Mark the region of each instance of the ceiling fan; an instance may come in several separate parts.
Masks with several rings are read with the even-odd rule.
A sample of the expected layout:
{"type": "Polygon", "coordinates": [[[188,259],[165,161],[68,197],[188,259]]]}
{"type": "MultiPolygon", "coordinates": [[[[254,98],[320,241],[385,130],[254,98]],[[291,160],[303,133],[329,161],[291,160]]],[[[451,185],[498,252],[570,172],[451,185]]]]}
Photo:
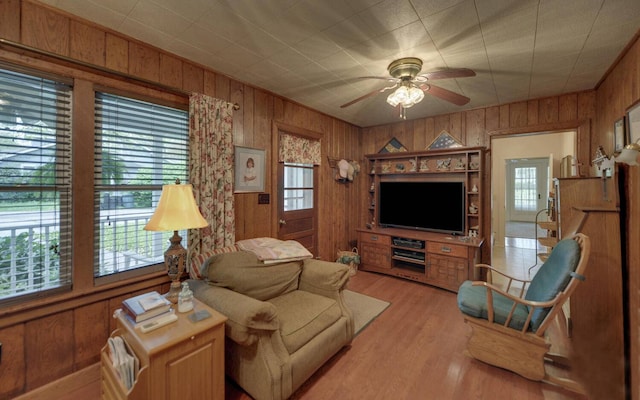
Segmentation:
{"type": "Polygon", "coordinates": [[[387,97],[387,102],[394,107],[399,107],[401,118],[406,119],[406,109],[420,102],[424,97],[424,92],[460,106],[466,104],[471,100],[467,97],[432,84],[427,81],[452,78],[471,77],[476,75],[474,71],[466,68],[444,70],[429,72],[419,75],[423,64],[419,58],[407,57],[392,61],[387,68],[391,77],[365,77],[375,79],[382,79],[394,84],[368,93],[340,106],[344,108],[375,95],[386,91],[396,89],[387,97]]]}

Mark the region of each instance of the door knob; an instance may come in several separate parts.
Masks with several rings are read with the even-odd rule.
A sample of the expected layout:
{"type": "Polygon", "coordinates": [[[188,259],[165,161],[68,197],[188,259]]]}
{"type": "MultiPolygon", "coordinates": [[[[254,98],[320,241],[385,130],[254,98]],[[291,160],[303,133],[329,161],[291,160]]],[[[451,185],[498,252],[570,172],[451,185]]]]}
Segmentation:
{"type": "Polygon", "coordinates": [[[279,222],[279,224],[284,225],[286,225],[286,221],[282,219],[280,219],[279,222]]]}

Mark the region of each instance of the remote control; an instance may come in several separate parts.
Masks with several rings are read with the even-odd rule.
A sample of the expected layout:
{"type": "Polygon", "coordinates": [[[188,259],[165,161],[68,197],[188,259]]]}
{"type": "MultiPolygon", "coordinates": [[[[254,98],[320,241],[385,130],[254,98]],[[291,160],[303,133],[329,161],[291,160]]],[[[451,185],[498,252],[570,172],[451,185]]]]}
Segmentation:
{"type": "Polygon", "coordinates": [[[173,313],[163,316],[159,317],[150,322],[143,323],[140,327],[140,332],[146,333],[154,330],[171,323],[177,320],[179,318],[173,313]]]}

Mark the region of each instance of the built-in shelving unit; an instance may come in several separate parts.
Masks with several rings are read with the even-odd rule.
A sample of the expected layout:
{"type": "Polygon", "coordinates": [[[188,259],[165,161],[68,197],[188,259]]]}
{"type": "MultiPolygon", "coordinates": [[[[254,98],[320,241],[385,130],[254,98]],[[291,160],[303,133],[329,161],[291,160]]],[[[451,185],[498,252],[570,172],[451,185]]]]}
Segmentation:
{"type": "Polygon", "coordinates": [[[482,227],[483,217],[482,213],[484,154],[485,149],[480,147],[472,148],[458,148],[412,152],[406,152],[371,154],[366,156],[369,181],[368,190],[368,206],[367,227],[376,227],[378,214],[377,203],[377,192],[381,179],[390,179],[394,176],[412,176],[419,180],[459,179],[465,183],[466,192],[465,201],[466,205],[465,226],[465,235],[476,237],[483,237],[482,227]]]}
{"type": "Polygon", "coordinates": [[[475,264],[480,262],[480,249],[484,241],[482,229],[483,223],[483,186],[484,148],[476,147],[421,151],[373,154],[366,156],[366,170],[369,180],[367,190],[367,220],[366,227],[358,230],[358,240],[361,257],[360,269],[392,275],[429,284],[453,291],[457,291],[461,283],[468,279],[484,279],[476,273],[475,264]],[[453,180],[464,183],[465,190],[464,235],[454,236],[450,234],[411,229],[380,227],[378,221],[379,212],[377,195],[381,181],[405,179],[408,175],[415,181],[434,181],[453,180]]]}

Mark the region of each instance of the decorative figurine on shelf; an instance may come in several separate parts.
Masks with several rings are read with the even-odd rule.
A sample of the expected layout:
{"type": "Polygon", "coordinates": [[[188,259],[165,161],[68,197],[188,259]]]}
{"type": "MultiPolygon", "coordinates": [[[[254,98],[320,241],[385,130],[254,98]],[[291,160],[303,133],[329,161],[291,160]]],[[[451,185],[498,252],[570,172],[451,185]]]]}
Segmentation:
{"type": "Polygon", "coordinates": [[[469,207],[469,213],[472,214],[477,214],[478,210],[478,206],[474,203],[473,204],[473,201],[469,207]]]}
{"type": "Polygon", "coordinates": [[[472,238],[477,238],[478,236],[478,232],[476,230],[472,229],[470,229],[469,232],[468,236],[472,238]]]}
{"type": "Polygon", "coordinates": [[[429,169],[428,164],[428,160],[426,159],[422,159],[420,162],[420,171],[428,171],[429,169]]]}
{"type": "Polygon", "coordinates": [[[474,184],[471,191],[474,193],[477,193],[478,192],[478,188],[476,184],[474,184]]]}
{"type": "Polygon", "coordinates": [[[451,158],[446,158],[448,159],[441,159],[437,160],[437,169],[440,170],[450,170],[451,158]]]}
{"type": "Polygon", "coordinates": [[[465,164],[462,158],[459,158],[456,163],[455,167],[453,167],[457,170],[464,170],[465,168],[465,164]]]}
{"type": "Polygon", "coordinates": [[[410,159],[409,161],[411,165],[409,171],[411,172],[415,172],[417,171],[417,167],[416,160],[414,159],[410,159]]]}
{"type": "Polygon", "coordinates": [[[178,312],[184,313],[190,311],[194,308],[193,297],[193,293],[189,287],[188,282],[182,282],[182,290],[178,297],[178,312]]]}
{"type": "Polygon", "coordinates": [[[471,163],[470,161],[469,168],[472,170],[477,170],[479,167],[479,163],[474,161],[472,161],[471,163]]]}

